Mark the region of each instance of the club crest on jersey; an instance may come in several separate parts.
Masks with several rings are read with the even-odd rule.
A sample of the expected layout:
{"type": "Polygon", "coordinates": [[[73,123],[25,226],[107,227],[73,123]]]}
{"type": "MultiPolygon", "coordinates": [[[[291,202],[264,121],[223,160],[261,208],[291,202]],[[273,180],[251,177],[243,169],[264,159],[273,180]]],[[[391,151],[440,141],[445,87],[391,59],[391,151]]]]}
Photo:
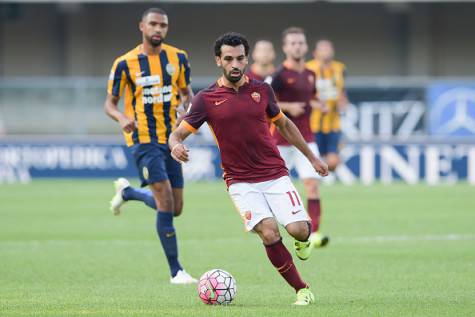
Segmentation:
{"type": "Polygon", "coordinates": [[[149,176],[149,172],[147,167],[144,166],[142,170],[142,173],[145,180],[148,180],[149,176]]]}
{"type": "Polygon", "coordinates": [[[250,221],[252,218],[252,212],[250,211],[246,211],[244,217],[245,215],[245,219],[248,221],[250,221]]]}
{"type": "Polygon", "coordinates": [[[175,67],[171,64],[167,64],[166,66],[166,70],[169,75],[172,76],[175,72],[175,67]]]}
{"type": "Polygon", "coordinates": [[[257,92],[252,92],[251,95],[252,99],[257,103],[259,103],[261,99],[261,94],[257,92]]]}

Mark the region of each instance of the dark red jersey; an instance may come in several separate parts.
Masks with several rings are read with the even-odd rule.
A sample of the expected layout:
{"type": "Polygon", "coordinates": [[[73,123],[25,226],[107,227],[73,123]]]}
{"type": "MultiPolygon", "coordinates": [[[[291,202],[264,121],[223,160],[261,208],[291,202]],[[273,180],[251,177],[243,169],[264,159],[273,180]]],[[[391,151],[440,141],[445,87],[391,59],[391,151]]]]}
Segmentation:
{"type": "MultiPolygon", "coordinates": [[[[270,84],[272,80],[272,76],[270,75],[268,75],[264,77],[260,75],[256,72],[255,66],[254,64],[249,67],[245,74],[251,79],[254,79],[259,81],[263,81],[270,84]]],[[[271,73],[275,72],[272,69],[271,73]]]]}
{"type": "Polygon", "coordinates": [[[182,125],[192,132],[196,132],[203,123],[207,122],[215,136],[221,155],[222,166],[224,171],[223,177],[228,186],[233,183],[242,182],[248,182],[253,183],[267,181],[288,175],[288,171],[283,160],[280,155],[268,127],[268,119],[275,121],[283,116],[277,104],[272,88],[266,83],[250,79],[246,76],[246,81],[237,91],[224,85],[222,79],[208,88],[201,91],[193,98],[190,109],[183,119],[182,125]]]}
{"type": "Polygon", "coordinates": [[[264,81],[265,79],[265,78],[253,72],[252,69],[248,69],[245,74],[251,79],[253,79],[259,81],[264,81]]]}
{"type": "MultiPolygon", "coordinates": [[[[307,69],[301,72],[296,71],[286,67],[285,65],[281,65],[273,76],[271,85],[275,92],[278,101],[287,102],[305,102],[305,112],[296,118],[287,113],[286,114],[296,125],[307,142],[314,142],[314,138],[310,126],[310,117],[312,110],[310,103],[311,100],[316,98],[315,73],[307,69]]],[[[274,130],[273,135],[278,145],[290,145],[280,134],[277,130],[274,130]]]]}

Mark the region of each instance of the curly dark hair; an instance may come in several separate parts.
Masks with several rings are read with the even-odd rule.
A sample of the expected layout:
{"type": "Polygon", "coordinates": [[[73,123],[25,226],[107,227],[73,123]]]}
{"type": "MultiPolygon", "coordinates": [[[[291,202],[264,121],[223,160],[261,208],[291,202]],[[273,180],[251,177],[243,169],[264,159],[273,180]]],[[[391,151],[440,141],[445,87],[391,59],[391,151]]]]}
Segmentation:
{"type": "Polygon", "coordinates": [[[239,33],[233,32],[227,32],[219,37],[215,42],[214,48],[215,56],[221,56],[221,46],[226,45],[234,47],[241,45],[243,45],[245,50],[245,55],[248,56],[249,52],[249,45],[247,40],[245,36],[239,33]]]}

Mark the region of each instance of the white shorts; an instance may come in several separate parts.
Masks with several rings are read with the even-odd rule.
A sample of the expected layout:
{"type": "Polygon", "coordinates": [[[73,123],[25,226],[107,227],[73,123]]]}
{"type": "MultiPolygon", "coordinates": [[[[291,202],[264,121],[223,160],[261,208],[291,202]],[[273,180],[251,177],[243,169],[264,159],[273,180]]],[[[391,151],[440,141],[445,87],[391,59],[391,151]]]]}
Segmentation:
{"type": "MultiPolygon", "coordinates": [[[[278,148],[281,155],[284,160],[289,171],[295,168],[297,172],[300,179],[306,179],[310,178],[321,179],[321,177],[315,170],[311,164],[305,156],[295,147],[290,145],[288,146],[283,146],[279,145],[278,148]]],[[[307,143],[311,151],[318,157],[320,157],[318,148],[315,142],[307,143]]]]}
{"type": "Polygon", "coordinates": [[[276,218],[277,222],[284,226],[284,227],[291,223],[301,221],[310,221],[302,200],[296,189],[288,176],[284,176],[277,179],[258,183],[236,183],[230,185],[228,191],[230,196],[242,218],[247,231],[251,231],[259,222],[266,218],[276,218]]]}

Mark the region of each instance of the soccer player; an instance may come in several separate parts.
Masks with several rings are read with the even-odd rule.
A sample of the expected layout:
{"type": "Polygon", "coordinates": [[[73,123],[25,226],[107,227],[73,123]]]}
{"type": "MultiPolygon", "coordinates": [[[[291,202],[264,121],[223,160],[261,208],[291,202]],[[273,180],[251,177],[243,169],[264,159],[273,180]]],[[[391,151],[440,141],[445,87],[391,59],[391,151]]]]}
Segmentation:
{"type": "Polygon", "coordinates": [[[173,216],[180,213],[183,205],[183,178],[181,165],[172,158],[167,144],[169,136],[176,121],[176,109],[179,99],[186,105],[192,97],[192,91],[190,85],[190,70],[186,52],[163,43],[168,31],[168,15],[160,8],[150,8],[143,13],[139,26],[142,36],[142,44],[116,59],[111,70],[108,86],[108,93],[105,104],[105,111],[109,116],[120,124],[127,144],[133,155],[143,187],[148,185],[150,190],[133,189],[126,179],[121,178],[116,183],[116,194],[111,203],[113,209],[118,215],[121,206],[125,201],[132,200],[142,201],[157,211],[156,222],[156,229],[169,264],[172,284],[185,284],[197,282],[181,266],[178,259],[177,239],[173,222],[173,216]],[[125,109],[124,113],[119,110],[118,103],[125,89],[125,109]]]}
{"type": "Polygon", "coordinates": [[[265,40],[258,40],[255,45],[252,52],[252,56],[253,62],[246,73],[246,75],[250,78],[269,83],[272,81],[271,76],[275,70],[273,63],[275,59],[275,51],[272,42],[265,40]]]}
{"type": "Polygon", "coordinates": [[[205,121],[214,133],[219,147],[224,171],[223,177],[228,187],[228,191],[244,222],[246,230],[256,232],[263,241],[268,258],[281,275],[297,292],[296,305],[307,305],[314,302],[314,297],[308,286],[301,278],[293,262],[292,256],[282,242],[278,226],[279,222],[295,240],[294,245],[297,256],[304,260],[308,258],[312,249],[308,240],[310,233],[310,223],[299,195],[288,176],[288,172],[269,131],[267,121],[268,117],[276,125],[282,135],[302,152],[321,175],[325,176],[329,173],[326,164],[318,159],[310,149],[295,125],[280,111],[271,87],[266,83],[250,79],[244,73],[248,60],[249,46],[245,37],[237,33],[226,33],[217,39],[214,47],[216,64],[222,69],[223,75],[212,85],[195,96],[189,109],[179,127],[170,135],[169,144],[173,157],[181,162],[187,162],[189,158],[188,149],[182,142],[192,133],[196,132],[205,121]]]}
{"type": "MultiPolygon", "coordinates": [[[[310,127],[310,115],[313,107],[319,107],[320,103],[316,100],[315,73],[305,68],[305,56],[308,50],[305,33],[303,29],[296,27],[289,27],[282,33],[283,49],[286,59],[273,76],[272,81],[272,86],[276,94],[279,106],[292,122],[297,126],[314,155],[318,156],[319,152],[310,127]]],[[[304,155],[294,147],[287,140],[279,131],[274,131],[274,136],[280,152],[286,163],[288,170],[295,168],[304,186],[307,198],[307,209],[312,221],[312,232],[310,239],[314,247],[324,247],[328,242],[330,238],[321,234],[319,230],[321,215],[319,184],[319,176],[304,155]]]]}
{"type": "Polygon", "coordinates": [[[305,66],[315,72],[317,79],[316,83],[317,87],[318,96],[322,103],[323,107],[314,109],[311,118],[311,126],[312,130],[315,134],[316,140],[321,154],[325,159],[329,167],[330,171],[334,171],[340,162],[339,154],[341,131],[341,124],[340,113],[346,111],[348,103],[348,99],[345,90],[345,84],[346,68],[344,64],[334,60],[334,48],[332,42],[328,40],[318,40],[316,44],[314,52],[314,59],[308,62],[305,66]]]}

